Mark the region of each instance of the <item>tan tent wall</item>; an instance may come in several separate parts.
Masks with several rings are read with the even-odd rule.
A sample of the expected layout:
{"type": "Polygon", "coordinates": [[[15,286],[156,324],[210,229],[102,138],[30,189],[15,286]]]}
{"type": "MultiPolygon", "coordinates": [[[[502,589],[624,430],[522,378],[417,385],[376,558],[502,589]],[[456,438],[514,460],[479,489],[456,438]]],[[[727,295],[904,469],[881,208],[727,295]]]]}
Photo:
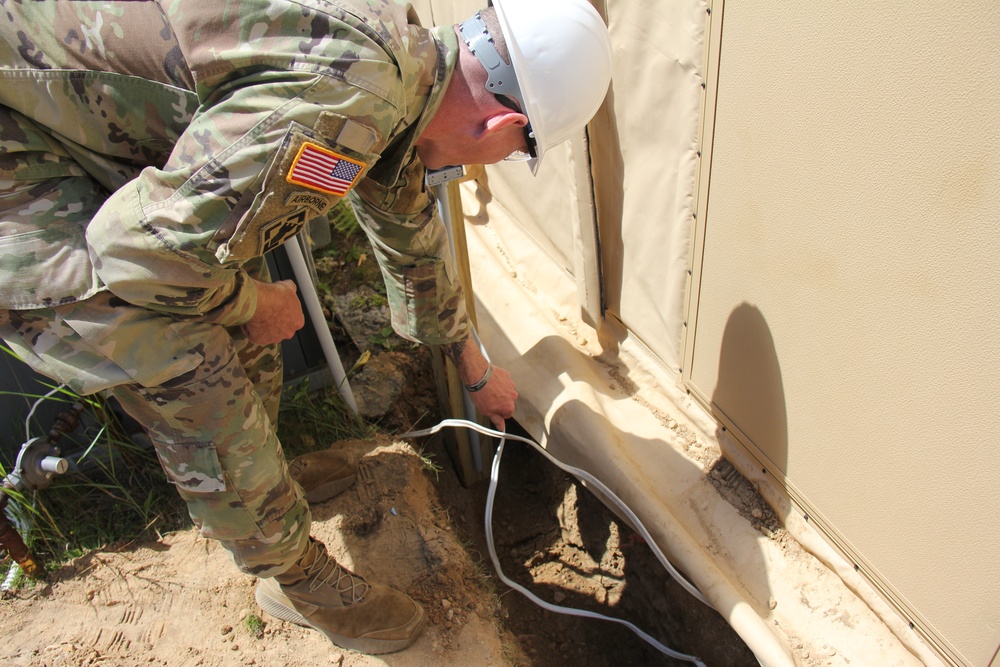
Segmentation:
{"type": "MultiPolygon", "coordinates": [[[[808,9],[681,1],[606,0],[595,4],[609,22],[615,54],[613,90],[587,135],[550,154],[534,180],[521,165],[499,165],[462,189],[480,331],[494,360],[512,371],[521,393],[516,417],[550,452],[599,476],[636,511],[662,548],[707,595],[766,665],[884,665],[991,664],[1000,639],[997,611],[997,473],[983,455],[997,427],[997,286],[998,155],[996,98],[1000,35],[997,6],[979,0],[956,16],[942,6],[819,4],[808,9]],[[770,534],[721,495],[712,477],[721,446],[780,512],[789,533],[770,534]]],[[[417,2],[425,21],[460,21],[480,2],[417,2]]]]}
{"type": "Polygon", "coordinates": [[[596,3],[609,24],[615,45],[614,83],[607,103],[590,127],[591,157],[579,147],[545,160],[536,180],[515,165],[500,165],[490,172],[490,190],[509,208],[519,223],[557,262],[581,281],[580,271],[600,273],[607,317],[626,322],[630,331],[673,369],[679,370],[698,156],[705,44],[703,38],[707,12],[702,2],[659,3],[655,10],[656,21],[650,22],[650,5],[637,2],[596,3]],[[579,211],[580,200],[588,196],[591,184],[577,175],[590,162],[600,240],[600,265],[581,266],[575,255],[574,230],[590,231],[595,223],[592,212],[579,211]],[[553,225],[553,211],[571,212],[573,225],[553,225]],[[623,270],[626,264],[643,267],[642,271],[623,270]]]}
{"type": "Polygon", "coordinates": [[[989,666],[1000,642],[1000,537],[995,528],[1000,509],[1000,472],[990,461],[1000,425],[1000,309],[996,303],[1000,280],[1000,3],[985,0],[957,7],[943,3],[814,2],[805,10],[773,3],[725,2],[711,157],[706,180],[697,309],[685,379],[795,501],[830,538],[918,628],[959,664],[989,666]]]}

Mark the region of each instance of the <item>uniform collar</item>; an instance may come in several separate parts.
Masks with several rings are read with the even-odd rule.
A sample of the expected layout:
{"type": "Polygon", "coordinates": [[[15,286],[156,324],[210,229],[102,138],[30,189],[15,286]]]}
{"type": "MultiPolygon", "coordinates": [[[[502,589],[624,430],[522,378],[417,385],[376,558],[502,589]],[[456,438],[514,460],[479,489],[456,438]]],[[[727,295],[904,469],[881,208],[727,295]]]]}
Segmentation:
{"type": "Polygon", "coordinates": [[[369,176],[385,187],[390,187],[398,181],[401,171],[415,159],[414,143],[430,122],[440,107],[457,62],[459,53],[458,39],[452,26],[436,26],[429,30],[416,29],[426,39],[413,39],[411,35],[406,63],[401,63],[401,73],[407,94],[407,114],[400,124],[406,126],[405,130],[391,140],[369,176]]]}

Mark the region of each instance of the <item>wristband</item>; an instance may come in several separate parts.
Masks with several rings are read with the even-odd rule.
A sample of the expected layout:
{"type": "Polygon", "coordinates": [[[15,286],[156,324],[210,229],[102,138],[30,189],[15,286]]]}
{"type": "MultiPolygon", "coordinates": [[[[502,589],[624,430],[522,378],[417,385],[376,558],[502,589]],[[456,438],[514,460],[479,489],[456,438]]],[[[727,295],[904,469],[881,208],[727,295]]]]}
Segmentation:
{"type": "Polygon", "coordinates": [[[494,366],[490,362],[484,374],[480,380],[474,384],[470,385],[464,385],[467,390],[471,393],[483,389],[490,379],[493,373],[494,366]]]}

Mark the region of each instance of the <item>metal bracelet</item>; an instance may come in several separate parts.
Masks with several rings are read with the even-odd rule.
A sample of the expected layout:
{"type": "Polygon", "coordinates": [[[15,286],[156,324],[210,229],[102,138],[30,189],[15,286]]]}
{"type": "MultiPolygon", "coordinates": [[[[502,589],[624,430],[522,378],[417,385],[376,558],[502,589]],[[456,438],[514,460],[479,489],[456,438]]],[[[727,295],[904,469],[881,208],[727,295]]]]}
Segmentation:
{"type": "Polygon", "coordinates": [[[470,385],[464,385],[469,392],[476,392],[484,388],[490,379],[493,373],[494,367],[490,362],[484,374],[480,380],[474,384],[470,385]]]}

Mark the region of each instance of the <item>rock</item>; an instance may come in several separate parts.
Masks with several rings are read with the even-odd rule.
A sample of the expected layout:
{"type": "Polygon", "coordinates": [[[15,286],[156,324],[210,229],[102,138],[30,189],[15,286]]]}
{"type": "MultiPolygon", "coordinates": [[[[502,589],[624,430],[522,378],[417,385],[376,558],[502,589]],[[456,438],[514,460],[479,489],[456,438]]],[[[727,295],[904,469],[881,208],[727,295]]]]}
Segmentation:
{"type": "Polygon", "coordinates": [[[394,353],[385,352],[372,356],[358,375],[351,377],[349,381],[357,403],[359,412],[365,418],[375,420],[383,416],[397,403],[405,381],[405,375],[394,357],[394,353]]]}
{"type": "Polygon", "coordinates": [[[391,317],[386,299],[370,287],[364,285],[343,295],[336,295],[332,297],[334,313],[359,351],[363,352],[371,348],[371,338],[383,338],[382,331],[390,325],[391,317]]]}

